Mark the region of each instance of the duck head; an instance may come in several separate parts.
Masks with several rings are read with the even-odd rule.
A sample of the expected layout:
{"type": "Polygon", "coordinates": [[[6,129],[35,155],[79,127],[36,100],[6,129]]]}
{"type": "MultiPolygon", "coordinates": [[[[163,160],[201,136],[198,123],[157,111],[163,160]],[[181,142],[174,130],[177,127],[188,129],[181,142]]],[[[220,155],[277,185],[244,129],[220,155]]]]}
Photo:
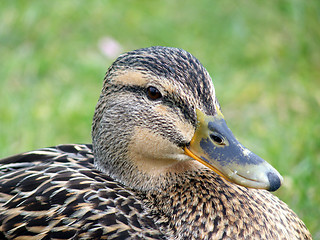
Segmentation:
{"type": "Polygon", "coordinates": [[[185,172],[208,168],[233,183],[247,187],[265,189],[274,191],[280,187],[283,177],[268,163],[240,144],[227,126],[218,101],[215,92],[211,77],[199,61],[189,53],[181,49],[164,47],[150,47],[129,52],[122,55],[111,65],[106,74],[102,91],[95,111],[92,128],[93,147],[96,167],[120,182],[132,188],[142,190],[163,188],[168,184],[178,180],[185,172]]]}

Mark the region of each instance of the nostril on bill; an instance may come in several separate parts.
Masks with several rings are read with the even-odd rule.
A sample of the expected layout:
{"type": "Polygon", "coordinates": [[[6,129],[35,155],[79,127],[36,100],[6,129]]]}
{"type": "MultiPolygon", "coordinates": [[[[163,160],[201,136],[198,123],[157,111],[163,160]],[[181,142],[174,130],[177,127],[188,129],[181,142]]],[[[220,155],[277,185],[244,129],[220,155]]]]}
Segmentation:
{"type": "Polygon", "coordinates": [[[215,142],[218,144],[223,144],[223,140],[222,137],[221,137],[217,134],[213,134],[215,133],[211,134],[210,133],[210,138],[215,142]]]}

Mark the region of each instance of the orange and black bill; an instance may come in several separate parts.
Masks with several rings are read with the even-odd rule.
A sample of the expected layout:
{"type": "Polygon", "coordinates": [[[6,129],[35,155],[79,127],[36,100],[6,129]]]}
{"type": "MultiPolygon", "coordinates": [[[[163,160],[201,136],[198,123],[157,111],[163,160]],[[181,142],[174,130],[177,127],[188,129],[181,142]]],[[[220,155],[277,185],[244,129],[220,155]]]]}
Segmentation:
{"type": "Polygon", "coordinates": [[[267,162],[240,144],[228,127],[221,112],[217,108],[217,113],[213,116],[209,116],[197,109],[197,114],[198,126],[192,139],[189,146],[185,147],[185,153],[206,166],[231,182],[247,187],[253,188],[266,189],[270,191],[275,191],[281,186],[282,178],[276,169],[275,169],[267,162]]]}

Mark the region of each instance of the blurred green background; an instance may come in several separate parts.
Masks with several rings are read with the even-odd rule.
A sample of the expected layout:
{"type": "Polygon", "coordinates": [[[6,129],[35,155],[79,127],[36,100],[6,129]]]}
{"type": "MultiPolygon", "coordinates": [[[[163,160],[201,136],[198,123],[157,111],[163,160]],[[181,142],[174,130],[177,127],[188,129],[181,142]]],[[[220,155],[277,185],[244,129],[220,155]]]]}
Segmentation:
{"type": "Polygon", "coordinates": [[[320,239],[320,136],[320,1],[289,0],[285,1],[164,1],[73,1],[0,1],[0,157],[34,149],[64,143],[89,143],[92,116],[106,70],[119,53],[143,47],[158,45],[180,47],[190,52],[200,60],[212,75],[222,109],[230,127],[241,142],[249,148],[270,162],[286,178],[283,187],[275,193],[293,209],[305,222],[315,239],[320,239]]]}

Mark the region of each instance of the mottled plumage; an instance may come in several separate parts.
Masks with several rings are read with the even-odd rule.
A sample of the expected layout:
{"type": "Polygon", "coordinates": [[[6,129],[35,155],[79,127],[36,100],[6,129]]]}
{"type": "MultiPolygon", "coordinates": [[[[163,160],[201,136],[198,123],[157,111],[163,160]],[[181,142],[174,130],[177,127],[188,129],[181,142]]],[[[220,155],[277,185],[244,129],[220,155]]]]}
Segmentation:
{"type": "Polygon", "coordinates": [[[116,237],[123,239],[127,237],[138,239],[142,236],[159,238],[163,235],[158,231],[152,219],[143,208],[143,204],[134,192],[122,186],[106,175],[94,169],[91,145],[62,145],[52,148],[47,148],[15,156],[1,161],[2,164],[6,164],[6,168],[0,168],[1,179],[0,192],[0,216],[1,230],[10,239],[19,239],[19,236],[31,236],[27,239],[69,239],[73,238],[94,239],[108,239],[116,237]]]}
{"type": "Polygon", "coordinates": [[[289,207],[268,191],[243,187],[238,185],[253,186],[259,181],[258,187],[274,190],[281,186],[276,171],[238,143],[239,149],[230,148],[234,141],[228,130],[222,132],[223,124],[220,109],[209,74],[195,57],[181,49],[158,47],[154,47],[130,52],[119,57],[107,72],[103,88],[95,112],[92,129],[93,145],[61,145],[20,154],[0,160],[0,239],[203,239],[312,239],[304,224],[289,207]],[[200,140],[206,139],[197,147],[195,143],[202,119],[199,110],[209,118],[209,138],[205,139],[201,134],[200,140]],[[229,176],[224,167],[228,164],[241,172],[243,168],[249,172],[248,182],[233,176],[238,174],[235,170],[229,176]],[[208,146],[212,146],[210,151],[219,150],[218,165],[214,165],[216,160],[212,153],[204,152],[208,146]],[[150,96],[150,85],[160,91],[154,98],[150,96]],[[187,154],[189,150],[195,155],[194,159],[187,154]],[[258,176],[253,173],[251,182],[251,172],[261,171],[258,176]],[[248,157],[250,164],[243,163],[248,157]],[[228,181],[218,175],[214,171],[224,176],[228,181]],[[248,165],[254,167],[247,170],[248,165]]]}

